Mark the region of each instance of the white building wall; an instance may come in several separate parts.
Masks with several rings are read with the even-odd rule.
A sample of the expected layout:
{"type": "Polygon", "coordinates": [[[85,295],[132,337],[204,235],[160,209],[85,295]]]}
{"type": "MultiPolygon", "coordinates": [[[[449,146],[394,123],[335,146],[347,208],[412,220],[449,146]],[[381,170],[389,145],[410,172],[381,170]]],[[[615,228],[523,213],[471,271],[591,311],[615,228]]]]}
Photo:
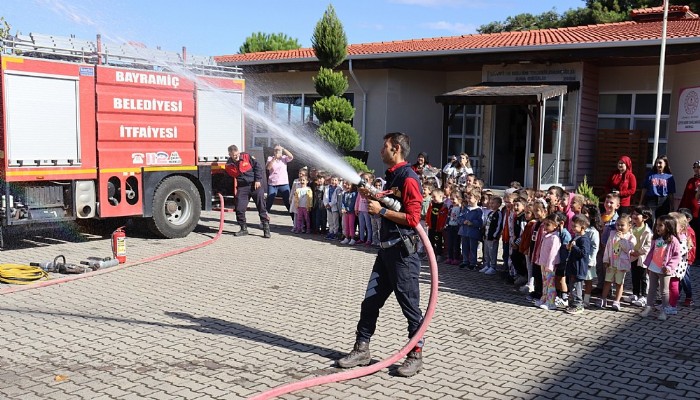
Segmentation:
{"type": "Polygon", "coordinates": [[[413,163],[418,153],[427,152],[431,163],[439,165],[442,148],[442,105],[435,102],[435,97],[445,92],[445,72],[391,70],[388,75],[386,104],[387,114],[386,132],[401,131],[411,136],[411,152],[409,156],[409,162],[413,163]]]}

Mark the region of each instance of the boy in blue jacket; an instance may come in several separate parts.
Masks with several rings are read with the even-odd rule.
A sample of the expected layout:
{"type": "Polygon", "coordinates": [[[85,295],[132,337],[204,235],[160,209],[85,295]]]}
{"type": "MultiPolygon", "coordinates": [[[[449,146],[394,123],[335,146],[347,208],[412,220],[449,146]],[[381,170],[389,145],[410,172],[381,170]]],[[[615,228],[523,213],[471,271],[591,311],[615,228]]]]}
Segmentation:
{"type": "Polygon", "coordinates": [[[569,287],[571,291],[569,298],[569,306],[565,311],[570,314],[579,314],[583,312],[582,284],[585,279],[588,272],[588,260],[591,254],[591,243],[590,239],[585,233],[590,224],[588,218],[581,214],[577,214],[572,219],[575,237],[571,240],[567,246],[568,252],[568,257],[566,261],[566,277],[569,283],[569,287]]]}
{"type": "Polygon", "coordinates": [[[465,200],[465,204],[462,208],[458,219],[460,228],[458,233],[461,238],[463,255],[463,262],[459,265],[460,269],[467,267],[471,270],[475,269],[477,265],[477,251],[481,235],[481,228],[483,225],[483,210],[478,205],[481,195],[480,190],[475,189],[465,191],[464,196],[465,200]]]}

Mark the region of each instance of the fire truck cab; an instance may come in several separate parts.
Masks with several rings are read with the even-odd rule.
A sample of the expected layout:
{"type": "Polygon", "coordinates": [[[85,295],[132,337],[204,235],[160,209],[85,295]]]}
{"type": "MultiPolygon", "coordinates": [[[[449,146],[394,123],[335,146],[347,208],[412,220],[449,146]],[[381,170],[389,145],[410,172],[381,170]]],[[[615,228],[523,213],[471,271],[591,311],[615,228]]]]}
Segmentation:
{"type": "Polygon", "coordinates": [[[139,217],[147,219],[150,230],[160,237],[175,238],[187,236],[197,225],[201,211],[212,207],[213,182],[220,179],[227,156],[227,147],[232,144],[244,149],[243,97],[245,84],[239,69],[218,66],[209,58],[195,57],[187,61],[184,47],[182,55],[131,45],[106,47],[102,45],[99,36],[95,42],[77,39],[31,34],[2,38],[0,58],[0,212],[0,244],[10,230],[83,219],[103,219],[115,217],[139,217]]]}

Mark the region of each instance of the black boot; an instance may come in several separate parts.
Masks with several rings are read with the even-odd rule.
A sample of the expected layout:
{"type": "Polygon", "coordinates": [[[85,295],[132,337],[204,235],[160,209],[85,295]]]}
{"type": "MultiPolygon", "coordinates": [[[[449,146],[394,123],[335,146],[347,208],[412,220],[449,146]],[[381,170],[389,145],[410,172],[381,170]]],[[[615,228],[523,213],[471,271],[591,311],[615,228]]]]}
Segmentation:
{"type": "Polygon", "coordinates": [[[341,368],[351,368],[360,365],[364,366],[370,364],[371,358],[369,347],[369,342],[361,341],[357,340],[355,343],[353,350],[346,356],[342,358],[337,361],[337,365],[341,368]]]}
{"type": "Polygon", "coordinates": [[[270,228],[269,221],[262,221],[263,227],[263,237],[266,238],[271,238],[270,228]]]}
{"type": "Polygon", "coordinates": [[[422,357],[422,351],[416,351],[414,350],[409,353],[401,366],[396,371],[397,375],[404,377],[410,377],[421,371],[423,366],[422,357]]]}
{"type": "Polygon", "coordinates": [[[234,236],[239,237],[248,235],[247,224],[244,222],[239,222],[240,229],[238,232],[234,232],[234,236]]]}

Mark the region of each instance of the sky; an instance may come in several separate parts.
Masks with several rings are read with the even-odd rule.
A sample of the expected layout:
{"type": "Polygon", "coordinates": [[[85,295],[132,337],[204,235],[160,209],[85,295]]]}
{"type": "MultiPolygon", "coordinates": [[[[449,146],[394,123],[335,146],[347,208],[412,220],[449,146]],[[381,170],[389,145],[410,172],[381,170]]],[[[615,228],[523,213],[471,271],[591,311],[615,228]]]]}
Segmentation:
{"type": "Polygon", "coordinates": [[[237,53],[245,38],[254,32],[283,33],[298,40],[303,47],[310,47],[313,30],[329,4],[333,5],[351,44],[471,34],[481,25],[494,21],[503,21],[509,16],[526,12],[537,14],[554,9],[558,12],[585,6],[583,0],[342,0],[332,3],[327,0],[256,0],[250,1],[228,0],[193,0],[186,2],[175,0],[3,0],[0,15],[12,26],[11,33],[38,33],[60,36],[74,35],[79,38],[93,40],[98,32],[105,40],[117,42],[133,41],[143,43],[148,47],[180,52],[184,45],[189,54],[211,56],[237,53]]]}

